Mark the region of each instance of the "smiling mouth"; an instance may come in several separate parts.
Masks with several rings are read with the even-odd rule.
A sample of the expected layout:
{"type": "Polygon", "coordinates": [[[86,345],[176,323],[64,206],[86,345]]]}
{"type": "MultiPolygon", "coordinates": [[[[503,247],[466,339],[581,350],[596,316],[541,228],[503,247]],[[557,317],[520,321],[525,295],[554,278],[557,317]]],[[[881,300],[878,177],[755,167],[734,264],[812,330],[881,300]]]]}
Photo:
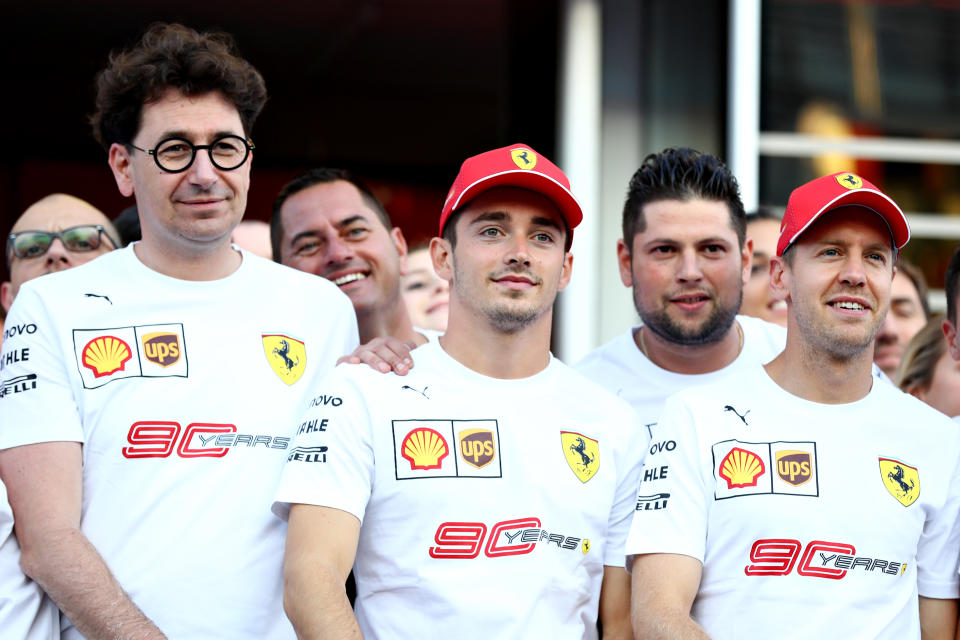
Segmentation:
{"type": "Polygon", "coordinates": [[[861,311],[866,309],[866,307],[859,303],[851,301],[840,301],[838,302],[834,302],[828,303],[829,305],[837,308],[857,311],[861,311]]]}
{"type": "Polygon", "coordinates": [[[352,273],[341,276],[332,280],[334,284],[339,287],[353,282],[365,279],[367,275],[358,271],[357,273],[352,273]]]}

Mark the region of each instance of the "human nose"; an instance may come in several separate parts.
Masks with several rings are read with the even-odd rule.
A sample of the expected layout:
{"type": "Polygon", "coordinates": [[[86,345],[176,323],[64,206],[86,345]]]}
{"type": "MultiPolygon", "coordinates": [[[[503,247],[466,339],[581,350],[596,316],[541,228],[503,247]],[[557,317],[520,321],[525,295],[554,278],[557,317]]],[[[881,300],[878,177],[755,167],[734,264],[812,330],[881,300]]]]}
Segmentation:
{"type": "Polygon", "coordinates": [[[858,256],[850,256],[844,263],[839,278],[841,282],[850,286],[863,286],[866,281],[866,276],[862,259],[858,256]]]}
{"type": "Polygon", "coordinates": [[[69,268],[73,266],[73,262],[71,252],[67,250],[61,239],[57,237],[53,238],[44,258],[48,270],[57,270],[69,268]]]}
{"type": "Polygon", "coordinates": [[[521,264],[525,266],[530,266],[531,262],[529,247],[526,237],[516,234],[511,242],[510,251],[506,256],[506,260],[510,265],[521,264]]]}
{"type": "Polygon", "coordinates": [[[698,281],[702,278],[702,271],[699,257],[696,251],[691,249],[681,252],[680,259],[680,266],[678,274],[678,279],[685,282],[698,281]]]}
{"type": "Polygon", "coordinates": [[[344,242],[341,238],[335,236],[329,239],[328,245],[328,249],[326,257],[328,264],[342,264],[350,261],[355,255],[353,249],[349,243],[344,242]]]}
{"type": "Polygon", "coordinates": [[[188,168],[188,173],[191,183],[203,186],[209,185],[215,183],[219,177],[216,169],[206,149],[195,150],[195,156],[192,165],[188,168]]]}

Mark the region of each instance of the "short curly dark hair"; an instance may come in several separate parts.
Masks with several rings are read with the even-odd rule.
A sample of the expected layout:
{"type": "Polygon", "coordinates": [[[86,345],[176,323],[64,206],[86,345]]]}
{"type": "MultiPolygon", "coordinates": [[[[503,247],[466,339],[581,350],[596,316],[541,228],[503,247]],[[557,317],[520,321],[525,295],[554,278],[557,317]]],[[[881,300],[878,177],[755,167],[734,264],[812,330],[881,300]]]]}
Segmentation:
{"type": "Polygon", "coordinates": [[[687,201],[695,198],[726,203],[730,211],[731,225],[737,234],[741,249],[745,241],[746,233],[746,217],[737,180],[727,166],[716,157],[688,148],[668,148],[661,152],[648,155],[632,177],[623,210],[622,227],[624,241],[628,249],[632,248],[634,235],[647,230],[642,207],[652,202],[664,200],[674,200],[687,201]]]}
{"type": "Polygon", "coordinates": [[[179,24],[156,23],[149,28],[136,46],[129,50],[111,53],[107,67],[96,76],[96,112],[90,117],[94,138],[107,150],[114,142],[129,146],[140,129],[142,105],[160,98],[168,88],[174,88],[186,95],[195,96],[218,90],[237,108],[245,135],[249,138],[254,122],[268,99],[265,84],[259,72],[248,62],[239,56],[232,36],[219,32],[201,33],[179,24]]]}

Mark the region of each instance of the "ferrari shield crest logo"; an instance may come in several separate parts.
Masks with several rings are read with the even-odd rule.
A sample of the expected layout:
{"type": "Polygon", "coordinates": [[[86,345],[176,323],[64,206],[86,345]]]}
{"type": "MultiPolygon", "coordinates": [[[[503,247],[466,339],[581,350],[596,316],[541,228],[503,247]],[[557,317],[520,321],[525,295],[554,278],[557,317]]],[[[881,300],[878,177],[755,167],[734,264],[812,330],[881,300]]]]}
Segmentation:
{"type": "Polygon", "coordinates": [[[879,457],[879,463],[881,478],[885,487],[894,498],[905,506],[909,506],[915,502],[919,496],[920,490],[919,474],[917,468],[913,467],[895,459],[879,457]]]}
{"type": "Polygon", "coordinates": [[[863,180],[858,176],[851,173],[844,173],[836,176],[837,182],[842,186],[848,189],[860,189],[863,185],[863,180]]]}
{"type": "Polygon", "coordinates": [[[271,367],[280,379],[288,385],[294,384],[302,375],[306,367],[306,359],[305,344],[301,341],[282,334],[262,334],[262,340],[266,357],[271,367]]]}
{"type": "Polygon", "coordinates": [[[511,150],[511,157],[518,168],[526,170],[532,169],[536,166],[537,160],[537,155],[532,151],[523,147],[517,148],[511,150]]]}
{"type": "Polygon", "coordinates": [[[581,482],[586,483],[595,475],[599,468],[599,445],[598,441],[580,433],[568,431],[560,431],[561,440],[564,456],[570,468],[581,482]]]}

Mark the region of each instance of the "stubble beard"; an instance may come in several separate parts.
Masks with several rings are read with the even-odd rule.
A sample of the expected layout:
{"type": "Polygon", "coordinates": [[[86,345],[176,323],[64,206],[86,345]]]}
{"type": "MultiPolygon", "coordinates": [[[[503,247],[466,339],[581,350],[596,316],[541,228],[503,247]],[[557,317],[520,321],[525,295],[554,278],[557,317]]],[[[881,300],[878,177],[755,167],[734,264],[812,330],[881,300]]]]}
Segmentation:
{"type": "Polygon", "coordinates": [[[634,299],[636,309],[642,320],[644,326],[649,328],[658,337],[674,344],[685,346],[698,346],[716,343],[723,339],[728,333],[734,322],[742,301],[742,289],[738,295],[736,304],[725,307],[716,302],[713,310],[707,318],[698,326],[691,328],[687,328],[674,321],[663,307],[657,310],[645,309],[635,288],[634,299]]]}
{"type": "MultiPolygon", "coordinates": [[[[531,303],[521,306],[515,306],[500,302],[496,302],[488,305],[465,289],[463,284],[467,281],[454,260],[454,290],[459,298],[481,312],[487,319],[492,327],[499,332],[509,334],[518,332],[532,324],[552,308],[552,304],[544,308],[538,308],[531,303]]],[[[520,291],[506,294],[518,300],[523,295],[520,291]]]]}
{"type": "Polygon", "coordinates": [[[875,348],[875,341],[883,320],[883,315],[876,320],[861,340],[849,337],[842,331],[831,326],[818,323],[813,314],[808,312],[807,307],[795,305],[793,314],[796,321],[797,328],[808,348],[812,353],[826,355],[831,361],[848,361],[860,355],[869,350],[871,357],[875,348]]]}

